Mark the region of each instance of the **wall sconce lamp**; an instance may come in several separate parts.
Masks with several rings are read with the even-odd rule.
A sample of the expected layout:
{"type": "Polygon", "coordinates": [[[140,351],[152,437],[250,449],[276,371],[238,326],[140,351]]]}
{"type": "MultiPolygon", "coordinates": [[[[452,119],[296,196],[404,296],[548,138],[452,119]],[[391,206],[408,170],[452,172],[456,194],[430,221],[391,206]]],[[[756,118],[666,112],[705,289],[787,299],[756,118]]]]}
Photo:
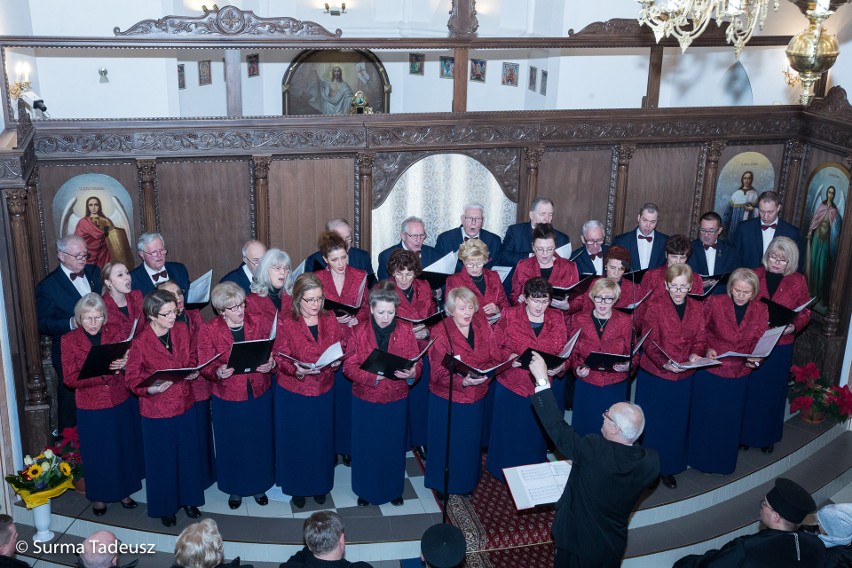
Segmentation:
{"type": "Polygon", "coordinates": [[[327,1],[324,5],[325,9],[324,13],[329,14],[333,16],[339,16],[342,14],[346,13],[346,3],[341,3],[339,7],[335,5],[330,5],[327,1]]]}
{"type": "Polygon", "coordinates": [[[29,73],[30,69],[29,63],[18,61],[15,66],[15,70],[16,80],[9,85],[9,94],[14,99],[18,99],[20,95],[30,89],[29,73]]]}

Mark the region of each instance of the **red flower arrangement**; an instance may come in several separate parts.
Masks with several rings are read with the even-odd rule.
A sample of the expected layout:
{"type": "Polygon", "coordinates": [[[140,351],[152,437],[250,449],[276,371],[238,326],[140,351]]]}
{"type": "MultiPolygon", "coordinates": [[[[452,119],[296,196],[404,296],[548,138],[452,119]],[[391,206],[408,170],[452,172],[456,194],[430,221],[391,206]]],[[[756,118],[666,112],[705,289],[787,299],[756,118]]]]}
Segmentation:
{"type": "Polygon", "coordinates": [[[803,366],[793,366],[791,372],[793,377],[789,385],[790,412],[810,409],[814,414],[821,413],[832,417],[839,422],[846,421],[852,414],[852,391],[846,386],[832,385],[829,379],[821,375],[821,371],[814,362],[810,362],[803,366]]]}
{"type": "Polygon", "coordinates": [[[51,449],[55,455],[59,456],[63,461],[68,463],[71,467],[74,481],[77,481],[84,476],[82,460],[80,452],[79,435],[76,427],[70,427],[64,429],[61,433],[58,443],[51,449]]]}

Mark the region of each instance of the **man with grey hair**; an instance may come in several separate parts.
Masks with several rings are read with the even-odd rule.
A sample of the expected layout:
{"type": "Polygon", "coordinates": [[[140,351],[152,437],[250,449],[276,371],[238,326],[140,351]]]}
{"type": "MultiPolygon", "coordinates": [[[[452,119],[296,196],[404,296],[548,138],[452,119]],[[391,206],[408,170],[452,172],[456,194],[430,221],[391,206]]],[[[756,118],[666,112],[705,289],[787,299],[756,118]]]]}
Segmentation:
{"type": "Polygon", "coordinates": [[[29,564],[21,560],[15,559],[16,549],[16,545],[19,540],[17,529],[13,521],[12,517],[6,514],[0,514],[0,568],[28,568],[29,564]]]}
{"type": "Polygon", "coordinates": [[[94,533],[87,538],[83,543],[83,550],[78,556],[78,568],[108,568],[117,566],[119,557],[118,552],[118,539],[113,533],[105,530],[101,530],[94,533]]]}
{"type": "Polygon", "coordinates": [[[573,462],[569,478],[562,495],[556,505],[557,511],[552,527],[556,551],[554,566],[620,566],[626,548],[629,516],[643,493],[659,476],[660,460],[656,450],[643,448],[635,443],[644,429],[644,414],[638,405],[619,401],[603,412],[601,434],[579,435],[564,419],[550,388],[546,362],[535,352],[529,367],[536,385],[531,402],[542,424],[560,452],[573,462]]]}
{"type": "Polygon", "coordinates": [[[250,294],[250,289],[256,268],[266,250],[265,244],[257,240],[249,240],[244,245],[242,249],[242,256],[243,262],[240,266],[228,273],[220,279],[219,283],[228,281],[236,283],[245,291],[246,295],[250,294]]]}
{"type": "Polygon", "coordinates": [[[423,244],[428,236],[425,229],[425,225],[422,219],[414,216],[410,216],[402,222],[400,235],[401,241],[393,246],[386,249],[379,254],[377,275],[380,280],[388,279],[390,275],[387,270],[387,264],[391,254],[396,250],[401,249],[410,250],[418,254],[421,259],[422,266],[425,267],[440,259],[441,256],[436,249],[427,245],[423,244]]]}
{"type": "MultiPolygon", "coordinates": [[[[367,273],[368,279],[368,286],[371,287],[376,281],[375,275],[372,264],[370,253],[365,250],[351,246],[353,242],[352,230],[348,221],[343,218],[333,218],[328,221],[325,226],[326,230],[335,232],[346,242],[349,266],[363,270],[367,273]]],[[[305,260],[305,272],[311,272],[326,268],[327,264],[324,259],[321,251],[316,251],[305,260]]]]}
{"type": "MultiPolygon", "coordinates": [[[[485,243],[493,260],[485,266],[490,268],[503,240],[499,236],[483,228],[485,219],[484,206],[480,203],[472,202],[465,205],[461,217],[461,226],[447,230],[438,236],[435,247],[441,257],[451,252],[457,252],[461,244],[472,238],[477,238],[485,243]]],[[[457,269],[462,268],[459,263],[457,269]]]]}
{"type": "Polygon", "coordinates": [[[370,564],[363,562],[352,563],[344,559],[345,551],[345,540],[343,519],[337,513],[330,511],[320,511],[312,514],[304,523],[303,533],[306,546],[287,561],[281,564],[279,568],[299,568],[303,567],[318,568],[324,567],[331,568],[371,568],[370,564]]]}
{"type": "Polygon", "coordinates": [[[130,272],[132,289],[140,290],[143,296],[154,289],[156,285],[166,281],[174,281],[185,293],[188,291],[190,282],[187,268],[181,263],[165,261],[168,253],[164,238],[160,233],[150,232],[141,235],[137,241],[137,254],[143,262],[130,272]]]}
{"type": "Polygon", "coordinates": [[[57,240],[56,244],[59,266],[36,285],[35,296],[39,333],[50,336],[52,341],[52,364],[56,373],[58,393],[57,399],[59,427],[54,436],[67,427],[76,426],[76,405],[73,391],[64,384],[60,352],[61,337],[78,327],[74,315],[74,307],[83,296],[91,292],[101,293],[100,269],[96,265],[88,264],[88,248],[83,238],[75,235],[68,235],[57,240]]]}
{"type": "Polygon", "coordinates": [[[604,226],[599,220],[588,220],[582,227],[581,234],[581,241],[584,246],[579,248],[571,255],[570,260],[576,263],[578,271],[581,275],[587,274],[603,275],[603,257],[609,247],[604,244],[605,236],[604,226]]]}

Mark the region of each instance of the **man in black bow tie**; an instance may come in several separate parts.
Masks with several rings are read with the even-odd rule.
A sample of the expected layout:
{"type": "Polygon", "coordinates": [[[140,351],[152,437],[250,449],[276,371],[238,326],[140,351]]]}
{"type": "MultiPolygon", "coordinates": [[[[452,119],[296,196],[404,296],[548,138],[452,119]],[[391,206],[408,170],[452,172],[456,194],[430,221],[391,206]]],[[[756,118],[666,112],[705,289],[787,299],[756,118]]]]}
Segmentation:
{"type": "Polygon", "coordinates": [[[798,228],[780,219],[781,206],[779,195],[773,191],[765,191],[759,195],[757,205],[760,218],[751,219],[742,223],[739,227],[735,244],[742,260],[742,266],[750,268],[761,266],[764,253],[772,239],[779,236],[785,236],[796,242],[800,253],[800,261],[798,271],[802,270],[805,255],[801,240],[801,233],[798,228]]]}
{"type": "Polygon", "coordinates": [[[594,220],[589,220],[582,226],[581,241],[584,246],[579,248],[571,255],[570,260],[576,263],[580,274],[588,274],[603,275],[603,257],[609,247],[604,244],[605,237],[604,226],[600,221],[594,220]]]}
{"type": "MultiPolygon", "coordinates": [[[[689,258],[688,263],[693,270],[704,277],[707,285],[707,276],[722,275],[733,271],[743,265],[736,247],[720,238],[724,229],[722,225],[722,217],[714,211],[708,211],[701,216],[699,226],[699,238],[692,241],[692,253],[689,258]]],[[[726,293],[725,287],[720,285],[715,288],[713,293],[726,293]]]]}
{"type": "Polygon", "coordinates": [[[142,234],[137,241],[137,253],[143,262],[131,271],[132,289],[140,290],[143,295],[154,289],[156,285],[169,280],[174,281],[186,294],[190,283],[187,268],[181,263],[165,261],[168,253],[164,239],[161,234],[152,232],[142,234]]]}
{"type": "Polygon", "coordinates": [[[73,391],[64,385],[61,362],[60,344],[62,335],[68,333],[78,326],[74,318],[74,308],[78,301],[85,295],[92,292],[101,293],[100,269],[92,264],[87,264],[88,257],[87,246],[83,238],[75,235],[70,235],[59,239],[56,243],[59,266],[44,278],[36,287],[35,295],[39,333],[50,336],[52,341],[52,364],[56,372],[58,392],[57,397],[58,408],[59,430],[76,425],[76,407],[73,391]]]}
{"type": "Polygon", "coordinates": [[[653,203],[646,203],[641,206],[637,220],[638,225],[636,229],[617,236],[613,239],[612,244],[625,247],[630,252],[631,258],[630,263],[632,269],[636,270],[659,267],[666,263],[664,251],[668,236],[656,230],[659,217],[659,208],[653,203]]]}

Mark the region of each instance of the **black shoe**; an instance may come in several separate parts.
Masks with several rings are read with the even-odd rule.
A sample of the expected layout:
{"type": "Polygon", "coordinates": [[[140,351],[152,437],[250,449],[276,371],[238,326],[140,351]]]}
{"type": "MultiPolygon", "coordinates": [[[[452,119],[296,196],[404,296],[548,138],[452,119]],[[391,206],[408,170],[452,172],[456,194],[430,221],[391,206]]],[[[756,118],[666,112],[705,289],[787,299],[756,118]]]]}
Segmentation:
{"type": "Polygon", "coordinates": [[[305,497],[301,496],[293,496],[291,500],[292,505],[300,509],[304,507],[306,503],[306,501],[305,497]]]}
{"type": "Polygon", "coordinates": [[[440,491],[436,491],[436,497],[438,501],[443,502],[445,498],[445,497],[444,493],[440,491]]]}
{"type": "Polygon", "coordinates": [[[259,494],[254,496],[254,499],[257,504],[261,506],[266,506],[269,502],[268,498],[266,494],[259,494]]]}
{"type": "Polygon", "coordinates": [[[351,467],[351,464],[352,460],[351,455],[344,454],[342,457],[342,461],[343,465],[347,467],[351,467]]]}
{"type": "Polygon", "coordinates": [[[127,499],[120,502],[122,507],[125,509],[133,509],[137,508],[138,504],[136,501],[131,498],[128,497],[127,499]]]}
{"type": "Polygon", "coordinates": [[[315,503],[321,505],[325,504],[326,500],[326,495],[318,495],[313,497],[313,499],[315,503]]]}
{"type": "Polygon", "coordinates": [[[404,498],[401,496],[397,498],[392,500],[391,503],[394,506],[402,506],[404,503],[404,498]]]}
{"type": "Polygon", "coordinates": [[[94,507],[93,506],[92,511],[95,516],[103,516],[107,512],[107,508],[108,507],[104,506],[100,508],[96,508],[94,507]]]}
{"type": "Polygon", "coordinates": [[[427,457],[426,453],[426,449],[422,446],[415,446],[414,448],[414,452],[421,460],[426,461],[427,457]]]}
{"type": "Polygon", "coordinates": [[[242,497],[237,495],[231,495],[228,500],[228,505],[230,509],[234,510],[239,508],[242,504],[242,497]]]}
{"type": "Polygon", "coordinates": [[[364,508],[369,506],[370,503],[366,500],[360,497],[358,497],[357,503],[358,507],[364,508]]]}
{"type": "Polygon", "coordinates": [[[163,525],[167,527],[172,527],[176,525],[176,516],[174,515],[169,515],[171,516],[162,517],[161,520],[163,525]]]}
{"type": "Polygon", "coordinates": [[[193,519],[200,518],[201,514],[200,510],[195,506],[183,506],[183,509],[188,517],[193,519]]]}
{"type": "Polygon", "coordinates": [[[663,485],[669,489],[673,489],[677,488],[677,483],[676,478],[672,475],[661,475],[660,478],[663,485]]]}
{"type": "Polygon", "coordinates": [[[766,454],[770,454],[774,452],[774,444],[771,444],[767,446],[762,448],[761,447],[761,451],[766,454]]]}
{"type": "Polygon", "coordinates": [[[750,448],[750,446],[743,444],[739,444],[739,450],[746,451],[750,448]]]}

